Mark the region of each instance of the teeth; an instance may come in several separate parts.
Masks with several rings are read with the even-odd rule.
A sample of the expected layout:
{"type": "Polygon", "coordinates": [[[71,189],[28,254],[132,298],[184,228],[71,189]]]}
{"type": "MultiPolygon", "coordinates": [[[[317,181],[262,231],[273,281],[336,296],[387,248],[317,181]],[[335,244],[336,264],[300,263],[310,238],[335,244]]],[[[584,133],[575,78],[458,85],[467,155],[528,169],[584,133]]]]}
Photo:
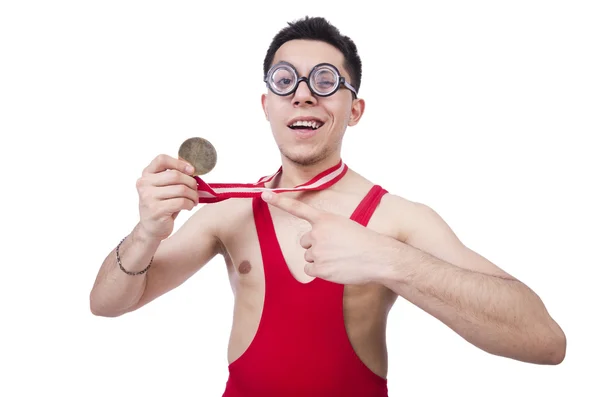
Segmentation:
{"type": "Polygon", "coordinates": [[[290,127],[309,127],[315,129],[316,129],[322,126],[322,123],[321,123],[317,121],[297,121],[290,125],[290,127]]]}

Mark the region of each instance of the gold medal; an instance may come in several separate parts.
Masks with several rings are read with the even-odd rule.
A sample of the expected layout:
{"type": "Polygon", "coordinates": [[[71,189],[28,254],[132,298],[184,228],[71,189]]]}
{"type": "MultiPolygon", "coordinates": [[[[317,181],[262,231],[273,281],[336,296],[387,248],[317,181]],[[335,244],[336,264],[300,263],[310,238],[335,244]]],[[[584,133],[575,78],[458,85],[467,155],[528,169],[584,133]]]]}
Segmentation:
{"type": "Polygon", "coordinates": [[[206,139],[198,137],[194,137],[188,139],[181,144],[178,153],[179,158],[188,162],[195,168],[194,175],[203,175],[211,171],[216,166],[217,156],[216,150],[212,144],[206,139]]]}

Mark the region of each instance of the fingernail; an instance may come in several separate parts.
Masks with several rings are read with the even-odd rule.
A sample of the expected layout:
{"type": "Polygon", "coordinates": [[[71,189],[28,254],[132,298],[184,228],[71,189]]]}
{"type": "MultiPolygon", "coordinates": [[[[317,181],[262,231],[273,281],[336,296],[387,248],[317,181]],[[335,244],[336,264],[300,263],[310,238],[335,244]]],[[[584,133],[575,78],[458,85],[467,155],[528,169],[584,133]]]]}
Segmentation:
{"type": "Polygon", "coordinates": [[[192,174],[194,170],[194,169],[191,165],[187,165],[185,169],[188,174],[192,174]]]}
{"type": "Polygon", "coordinates": [[[268,201],[272,199],[273,197],[273,193],[271,192],[266,191],[262,193],[262,196],[263,200],[268,201]]]}

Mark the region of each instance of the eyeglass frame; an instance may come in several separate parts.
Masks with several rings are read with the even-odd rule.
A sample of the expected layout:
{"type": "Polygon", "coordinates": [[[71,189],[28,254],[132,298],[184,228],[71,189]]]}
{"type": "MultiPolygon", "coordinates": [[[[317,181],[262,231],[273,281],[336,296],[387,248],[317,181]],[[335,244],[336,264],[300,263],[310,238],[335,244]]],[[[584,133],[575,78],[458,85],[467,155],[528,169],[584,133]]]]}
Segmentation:
{"type": "Polygon", "coordinates": [[[299,77],[299,74],[294,66],[290,63],[285,61],[281,61],[271,67],[267,73],[263,80],[266,84],[270,91],[279,96],[286,96],[295,93],[302,81],[306,82],[307,85],[312,94],[321,97],[328,97],[338,92],[341,87],[344,87],[350,90],[353,94],[354,98],[358,98],[358,92],[351,84],[347,82],[345,78],[334,65],[327,63],[320,63],[314,66],[307,77],[299,77]],[[321,66],[331,67],[337,76],[337,86],[331,93],[323,95],[314,91],[310,84],[310,80],[314,72],[321,66]],[[281,65],[285,65],[291,68],[296,77],[296,82],[293,88],[284,94],[279,93],[274,90],[268,80],[272,75],[275,69],[281,65]]]}

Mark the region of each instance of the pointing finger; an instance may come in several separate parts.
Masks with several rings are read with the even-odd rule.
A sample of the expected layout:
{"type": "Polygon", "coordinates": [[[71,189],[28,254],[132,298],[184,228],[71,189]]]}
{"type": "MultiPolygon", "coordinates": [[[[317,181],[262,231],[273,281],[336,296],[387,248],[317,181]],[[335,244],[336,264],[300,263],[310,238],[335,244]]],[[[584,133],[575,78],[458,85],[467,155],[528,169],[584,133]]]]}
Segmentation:
{"type": "Polygon", "coordinates": [[[321,215],[321,211],[311,206],[294,199],[270,192],[263,192],[262,195],[263,200],[299,218],[306,220],[312,224],[318,221],[321,215]]]}

